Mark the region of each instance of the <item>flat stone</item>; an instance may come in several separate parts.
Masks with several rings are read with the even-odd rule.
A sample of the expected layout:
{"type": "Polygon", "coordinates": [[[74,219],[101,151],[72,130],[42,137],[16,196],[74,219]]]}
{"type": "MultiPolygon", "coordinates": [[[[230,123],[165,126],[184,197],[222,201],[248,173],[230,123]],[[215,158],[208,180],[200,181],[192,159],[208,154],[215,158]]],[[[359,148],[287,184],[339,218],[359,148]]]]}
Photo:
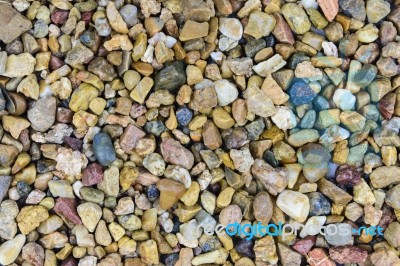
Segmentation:
{"type": "Polygon", "coordinates": [[[0,30],[0,40],[6,44],[10,44],[14,40],[16,39],[25,32],[32,28],[32,23],[26,17],[22,15],[14,9],[13,9],[11,5],[5,2],[0,4],[0,24],[3,26],[0,30]]]}
{"type": "Polygon", "coordinates": [[[40,132],[44,132],[48,130],[55,122],[56,110],[57,106],[55,97],[44,97],[37,100],[28,111],[28,118],[31,123],[32,128],[40,132]]]}
{"type": "Polygon", "coordinates": [[[36,62],[36,60],[31,54],[27,53],[21,53],[23,54],[15,55],[13,54],[8,56],[5,68],[5,72],[1,75],[12,78],[17,77],[21,77],[32,74],[30,73],[33,73],[36,62]]]}
{"type": "Polygon", "coordinates": [[[208,22],[204,22],[200,23],[190,20],[187,20],[182,29],[180,33],[179,38],[181,41],[186,41],[195,39],[207,36],[209,31],[209,26],[208,22]]]}

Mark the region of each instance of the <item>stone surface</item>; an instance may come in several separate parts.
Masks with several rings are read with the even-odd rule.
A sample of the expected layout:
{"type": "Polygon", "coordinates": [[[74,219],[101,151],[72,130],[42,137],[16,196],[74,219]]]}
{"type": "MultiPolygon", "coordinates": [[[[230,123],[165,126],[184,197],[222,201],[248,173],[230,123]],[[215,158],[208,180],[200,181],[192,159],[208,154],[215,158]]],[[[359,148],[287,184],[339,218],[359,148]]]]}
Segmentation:
{"type": "Polygon", "coordinates": [[[13,9],[11,5],[7,3],[1,3],[0,6],[1,13],[0,15],[1,19],[0,22],[3,26],[0,32],[0,40],[6,44],[10,43],[21,35],[25,32],[32,28],[32,23],[24,16],[20,14],[20,13],[13,9]]]}

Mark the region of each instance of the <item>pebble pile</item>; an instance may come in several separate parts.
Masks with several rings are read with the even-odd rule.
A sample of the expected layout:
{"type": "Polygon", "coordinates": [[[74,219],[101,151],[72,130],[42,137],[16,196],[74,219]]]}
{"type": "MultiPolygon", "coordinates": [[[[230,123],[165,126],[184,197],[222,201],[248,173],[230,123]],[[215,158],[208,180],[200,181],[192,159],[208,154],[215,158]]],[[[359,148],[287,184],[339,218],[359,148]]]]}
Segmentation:
{"type": "Polygon", "coordinates": [[[0,3],[0,264],[30,266],[142,266],[151,265],[182,266],[198,265],[253,266],[284,265],[333,266],[337,264],[375,266],[400,265],[400,164],[399,159],[400,137],[400,0],[394,0],[11,0],[0,3]],[[303,230],[285,237],[267,235],[246,239],[246,235],[207,234],[197,226],[214,229],[217,224],[227,225],[235,222],[243,224],[270,223],[321,225],[335,224],[351,228],[381,226],[384,234],[310,235],[303,230]]]}

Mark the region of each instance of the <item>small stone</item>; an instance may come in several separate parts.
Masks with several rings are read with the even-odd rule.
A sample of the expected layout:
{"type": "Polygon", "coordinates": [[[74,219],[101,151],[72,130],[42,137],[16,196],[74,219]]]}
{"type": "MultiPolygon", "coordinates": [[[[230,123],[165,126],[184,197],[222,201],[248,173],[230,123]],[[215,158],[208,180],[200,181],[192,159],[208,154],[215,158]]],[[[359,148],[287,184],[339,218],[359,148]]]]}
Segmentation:
{"type": "Polygon", "coordinates": [[[334,94],[333,97],[333,101],[335,102],[336,106],[345,111],[347,111],[353,109],[354,106],[356,101],[356,97],[348,90],[342,89],[337,89],[334,94]]]}
{"type": "Polygon", "coordinates": [[[267,190],[270,194],[275,195],[282,192],[286,187],[288,183],[287,170],[284,168],[274,168],[263,160],[261,159],[256,159],[254,163],[251,168],[252,173],[262,184],[267,190]]]}
{"type": "Polygon", "coordinates": [[[32,107],[28,111],[28,118],[31,123],[32,128],[40,132],[46,131],[53,125],[55,121],[56,111],[56,97],[44,97],[36,101],[32,107]]]}
{"type": "Polygon", "coordinates": [[[238,91],[235,85],[228,81],[229,80],[222,79],[214,82],[214,86],[218,99],[218,104],[221,106],[225,106],[233,102],[238,96],[238,91]]]}
{"type": "Polygon", "coordinates": [[[129,124],[124,131],[120,138],[120,144],[123,150],[126,151],[130,151],[136,147],[137,142],[141,139],[146,135],[144,131],[137,127],[131,124],[129,124]]]}
{"type": "Polygon", "coordinates": [[[74,198],[72,187],[68,181],[66,180],[51,180],[48,182],[49,190],[54,197],[61,197],[70,198],[74,198]]]}
{"type": "Polygon", "coordinates": [[[283,5],[281,10],[283,15],[285,18],[290,27],[295,33],[299,34],[303,34],[309,30],[311,26],[311,24],[305,12],[299,5],[293,3],[289,3],[284,5],[283,5]]]}
{"type": "Polygon", "coordinates": [[[121,15],[116,8],[113,2],[108,2],[106,9],[107,17],[109,22],[111,26],[115,31],[120,33],[127,34],[129,31],[126,24],[123,19],[121,15]]]}
{"type": "Polygon", "coordinates": [[[23,207],[16,218],[17,223],[19,228],[22,233],[26,235],[35,229],[40,225],[40,223],[47,219],[49,216],[48,212],[46,208],[42,206],[25,206],[27,207],[23,207]]]}
{"type": "Polygon", "coordinates": [[[170,208],[182,197],[185,192],[185,188],[184,185],[179,182],[172,180],[173,179],[164,178],[157,182],[157,187],[161,194],[160,195],[160,205],[164,210],[168,210],[170,208]]]}
{"type": "Polygon", "coordinates": [[[255,196],[253,204],[253,214],[256,220],[261,222],[264,224],[268,224],[271,218],[272,218],[273,210],[273,206],[271,198],[267,192],[260,192],[255,196]]]}
{"type": "Polygon", "coordinates": [[[262,117],[269,117],[275,114],[277,110],[276,109],[273,103],[268,97],[264,91],[259,89],[256,87],[249,87],[245,92],[244,94],[246,101],[248,109],[251,112],[262,117]]]}
{"type": "Polygon", "coordinates": [[[79,44],[74,46],[71,50],[67,52],[65,60],[65,64],[66,63],[73,66],[79,64],[81,64],[88,61],[92,58],[93,58],[94,54],[91,50],[82,44],[79,44]]]}
{"type": "Polygon", "coordinates": [[[87,202],[82,204],[77,207],[77,212],[81,219],[83,224],[84,224],[89,231],[90,232],[94,232],[95,229],[102,215],[102,210],[100,206],[94,203],[90,202],[87,202]]]}
{"type": "Polygon", "coordinates": [[[270,74],[274,73],[286,65],[286,61],[284,60],[283,59],[281,55],[277,54],[276,54],[270,58],[269,59],[258,64],[253,67],[253,70],[259,75],[263,77],[267,77],[270,74]]]}
{"type": "Polygon", "coordinates": [[[0,8],[1,11],[0,16],[1,20],[0,21],[1,25],[4,25],[0,31],[0,40],[6,44],[10,43],[21,35],[25,32],[32,28],[32,23],[28,19],[12,8],[11,4],[5,3],[1,3],[0,8]]]}
{"type": "Polygon", "coordinates": [[[215,90],[214,87],[206,87],[208,88],[199,89],[195,90],[193,94],[191,102],[189,104],[189,108],[190,108],[196,111],[204,110],[205,109],[214,107],[218,104],[217,95],[215,90]]]}
{"type": "Polygon", "coordinates": [[[330,1],[317,0],[318,4],[322,10],[325,16],[330,22],[333,21],[337,14],[339,10],[339,5],[338,0],[328,0],[330,1]]]}
{"type": "Polygon", "coordinates": [[[235,18],[221,18],[219,21],[219,31],[224,35],[230,39],[236,41],[240,40],[242,38],[243,32],[243,27],[239,20],[235,18]]]}
{"type": "Polygon", "coordinates": [[[54,207],[54,210],[58,213],[64,216],[70,221],[76,224],[82,224],[81,220],[76,211],[75,200],[71,198],[58,198],[54,207]]]}
{"type": "Polygon", "coordinates": [[[166,162],[184,167],[185,169],[190,170],[192,167],[194,163],[194,158],[192,153],[181,145],[179,142],[171,138],[166,138],[161,144],[161,152],[166,162]]]}
{"type": "Polygon", "coordinates": [[[355,169],[351,167],[346,165],[341,165],[336,171],[336,181],[337,183],[346,185],[353,186],[359,184],[361,180],[361,173],[359,172],[355,169]]]}
{"type": "Polygon", "coordinates": [[[121,177],[119,177],[119,169],[115,166],[114,165],[110,167],[105,171],[104,172],[104,176],[102,182],[96,185],[98,189],[103,191],[107,196],[116,197],[118,196],[119,190],[119,178],[123,178],[122,171],[121,172],[121,177]]]}
{"type": "Polygon", "coordinates": [[[82,172],[82,184],[85,186],[89,186],[97,184],[101,182],[103,178],[103,173],[102,168],[99,164],[95,163],[93,163],[86,167],[82,172]]]}
{"type": "Polygon", "coordinates": [[[265,14],[264,12],[256,11],[255,11],[250,14],[249,21],[244,30],[244,33],[252,36],[256,39],[267,36],[271,33],[274,28],[276,23],[275,18],[271,15],[265,14]]]}
{"type": "Polygon", "coordinates": [[[180,33],[179,38],[181,41],[186,41],[195,39],[207,36],[209,31],[209,26],[208,22],[204,22],[200,23],[190,20],[187,20],[182,29],[180,33]]]}
{"type": "Polygon", "coordinates": [[[116,159],[116,155],[113,144],[111,140],[111,139],[107,133],[102,132],[95,135],[93,139],[93,152],[95,156],[99,163],[103,166],[108,166],[112,164],[116,159]]]}
{"type": "Polygon", "coordinates": [[[165,168],[165,163],[161,155],[157,153],[151,153],[144,158],[143,162],[143,166],[151,173],[157,176],[161,176],[164,174],[165,168]]]}
{"type": "Polygon", "coordinates": [[[159,256],[157,247],[157,243],[153,240],[147,240],[140,245],[139,249],[142,261],[147,264],[159,264],[159,256]]]}
{"type": "Polygon", "coordinates": [[[376,23],[383,19],[384,18],[390,13],[391,9],[390,10],[390,5],[388,2],[381,0],[368,0],[366,4],[366,11],[369,23],[376,23]]]}
{"type": "Polygon", "coordinates": [[[154,82],[154,86],[155,90],[162,89],[166,89],[172,91],[180,87],[186,83],[186,74],[183,63],[182,61],[176,61],[165,67],[155,75],[154,82]]]}
{"type": "Polygon", "coordinates": [[[30,124],[27,120],[23,118],[6,115],[2,117],[2,121],[4,130],[8,131],[15,139],[18,139],[20,135],[23,130],[29,128],[30,124]]]}
{"type": "MultiPolygon", "coordinates": [[[[4,265],[8,265],[13,263],[17,258],[23,247],[25,243],[26,239],[25,235],[21,234],[19,234],[14,238],[3,243],[0,247],[0,263],[4,265]]],[[[2,5],[1,8],[3,8],[2,5]]],[[[3,4],[6,5],[8,4],[3,4]]]]}
{"type": "Polygon", "coordinates": [[[324,178],[323,178],[318,181],[318,187],[319,191],[330,199],[335,203],[340,205],[341,203],[342,205],[346,204],[352,200],[352,196],[329,181],[324,178]]]}
{"type": "Polygon", "coordinates": [[[376,26],[372,24],[368,24],[356,32],[356,34],[358,38],[359,41],[365,43],[370,43],[376,40],[379,36],[379,30],[376,26]]]}
{"type": "Polygon", "coordinates": [[[281,210],[294,219],[300,222],[304,222],[307,218],[310,209],[310,205],[309,200],[307,196],[298,192],[289,190],[285,190],[279,194],[276,204],[281,210]]]}
{"type": "Polygon", "coordinates": [[[289,90],[289,93],[291,101],[297,106],[304,104],[310,103],[316,96],[317,95],[303,79],[294,79],[289,90]]]}
{"type": "Polygon", "coordinates": [[[336,246],[340,246],[353,245],[353,237],[351,232],[352,228],[350,224],[344,223],[334,224],[341,227],[345,230],[349,232],[348,234],[341,234],[340,235],[338,231],[327,233],[325,236],[325,240],[331,245],[336,246]]]}

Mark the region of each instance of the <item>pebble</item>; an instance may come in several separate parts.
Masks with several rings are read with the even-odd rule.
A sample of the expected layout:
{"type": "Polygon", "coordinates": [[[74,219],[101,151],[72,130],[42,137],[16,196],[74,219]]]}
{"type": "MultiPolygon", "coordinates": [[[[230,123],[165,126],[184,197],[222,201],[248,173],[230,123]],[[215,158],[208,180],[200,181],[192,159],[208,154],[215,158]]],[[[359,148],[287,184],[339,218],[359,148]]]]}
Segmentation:
{"type": "Polygon", "coordinates": [[[94,232],[95,229],[102,215],[102,211],[100,206],[94,203],[90,202],[87,202],[82,204],[77,207],[77,212],[81,219],[83,224],[89,231],[90,232],[94,232]]]}
{"type": "Polygon", "coordinates": [[[12,263],[16,260],[24,245],[26,240],[26,236],[22,234],[18,234],[14,239],[4,242],[0,247],[0,263],[4,265],[7,265],[12,263]]]}
{"type": "Polygon", "coordinates": [[[234,18],[223,18],[219,20],[219,31],[225,36],[232,40],[237,41],[241,39],[243,34],[243,27],[239,20],[234,18]]]}
{"type": "Polygon", "coordinates": [[[302,193],[290,190],[284,190],[279,195],[276,202],[277,206],[285,213],[294,219],[300,222],[304,222],[309,214],[310,208],[310,203],[308,197],[302,193]]]}
{"type": "Polygon", "coordinates": [[[169,163],[181,166],[186,169],[190,170],[192,167],[194,163],[194,158],[192,153],[181,145],[179,142],[171,138],[166,138],[161,144],[161,152],[165,161],[169,163]]]}
{"type": "Polygon", "coordinates": [[[0,6],[1,12],[0,17],[2,18],[1,23],[3,26],[0,32],[0,40],[6,44],[9,44],[16,39],[25,32],[32,28],[32,22],[11,7],[8,3],[2,3],[0,6]]]}
{"type": "Polygon", "coordinates": [[[304,104],[310,103],[316,96],[317,95],[303,79],[294,79],[289,90],[289,95],[292,102],[297,106],[304,104]]]}
{"type": "Polygon", "coordinates": [[[308,18],[304,10],[298,5],[292,3],[288,3],[284,5],[283,5],[281,9],[283,15],[290,28],[296,33],[299,34],[303,34],[309,30],[311,26],[311,23],[308,18]]]}
{"type": "Polygon", "coordinates": [[[238,96],[238,91],[235,85],[228,81],[229,80],[222,79],[214,82],[214,86],[218,99],[218,103],[220,106],[224,106],[228,105],[234,101],[238,96]]]}
{"type": "Polygon", "coordinates": [[[112,164],[116,159],[116,156],[113,144],[112,145],[111,139],[107,133],[102,132],[95,135],[93,139],[93,152],[95,156],[99,163],[103,166],[108,166],[112,164]]]}
{"type": "Polygon", "coordinates": [[[182,197],[185,192],[185,186],[182,184],[178,182],[171,179],[161,179],[161,180],[157,182],[157,188],[160,192],[160,207],[165,210],[169,209],[170,208],[182,197]]]}
{"type": "Polygon", "coordinates": [[[286,187],[288,183],[287,170],[284,168],[274,168],[265,161],[257,158],[251,168],[252,173],[262,184],[265,188],[270,194],[275,195],[282,192],[286,187]]]}
{"type": "Polygon", "coordinates": [[[26,206],[21,209],[17,217],[16,218],[17,224],[18,222],[18,227],[23,234],[26,235],[35,229],[40,225],[40,223],[47,219],[49,216],[48,212],[46,208],[42,206],[26,206]]]}

